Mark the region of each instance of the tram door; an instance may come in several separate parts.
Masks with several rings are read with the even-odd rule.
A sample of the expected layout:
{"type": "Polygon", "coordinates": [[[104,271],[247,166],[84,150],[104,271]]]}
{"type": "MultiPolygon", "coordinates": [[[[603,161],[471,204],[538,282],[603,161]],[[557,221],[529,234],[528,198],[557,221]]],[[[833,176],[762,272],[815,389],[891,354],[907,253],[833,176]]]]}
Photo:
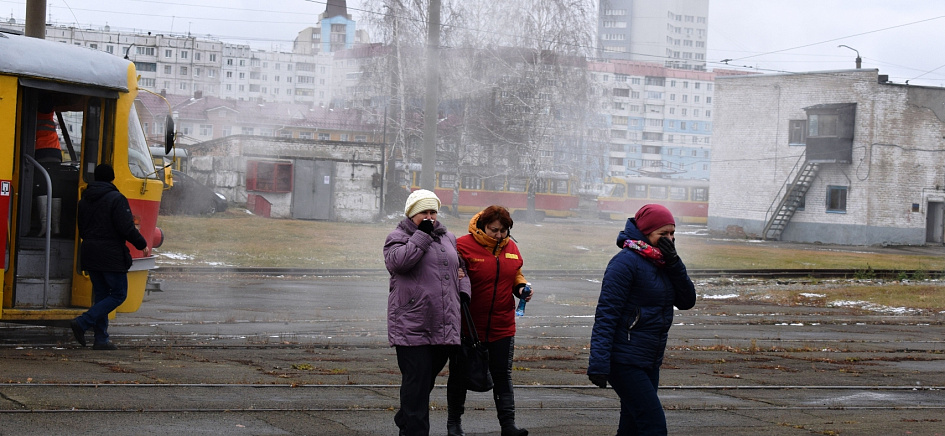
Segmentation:
{"type": "Polygon", "coordinates": [[[292,199],[292,212],[293,218],[300,219],[329,220],[333,217],[332,193],[334,180],[333,173],[334,165],[329,161],[295,160],[292,199]]]}
{"type": "Polygon", "coordinates": [[[16,228],[14,250],[11,254],[13,279],[13,308],[26,309],[65,308],[72,305],[72,282],[76,248],[76,216],[79,180],[79,152],[83,134],[87,137],[97,137],[90,126],[83,132],[83,125],[87,123],[97,127],[101,122],[101,101],[74,94],[29,88],[23,88],[22,112],[17,127],[19,158],[19,177],[14,182],[14,219],[16,228]],[[52,109],[54,115],[44,117],[39,113],[48,113],[52,109]],[[36,150],[45,141],[46,149],[36,150]]]}
{"type": "Polygon", "coordinates": [[[926,242],[935,243],[941,243],[945,242],[945,219],[945,203],[941,202],[929,202],[927,205],[927,235],[926,242]]]}

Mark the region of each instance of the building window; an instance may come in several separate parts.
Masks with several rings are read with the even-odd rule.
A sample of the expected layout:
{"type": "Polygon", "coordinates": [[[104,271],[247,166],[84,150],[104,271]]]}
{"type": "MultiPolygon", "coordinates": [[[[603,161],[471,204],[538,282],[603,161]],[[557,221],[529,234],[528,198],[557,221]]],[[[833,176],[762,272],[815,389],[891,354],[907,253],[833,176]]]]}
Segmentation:
{"type": "Polygon", "coordinates": [[[200,127],[200,135],[203,136],[212,136],[213,132],[213,126],[211,125],[207,125],[201,124],[200,127]]]}
{"type": "Polygon", "coordinates": [[[246,174],[246,189],[250,191],[267,192],[291,192],[292,188],[292,164],[287,162],[249,161],[246,174]]]}
{"type": "Polygon", "coordinates": [[[318,140],[330,140],[330,134],[328,133],[318,133],[318,140]]]}
{"type": "Polygon", "coordinates": [[[809,115],[808,132],[808,137],[835,137],[838,133],[838,115],[822,114],[813,114],[809,115]]]}
{"type": "Polygon", "coordinates": [[[789,145],[806,145],[807,120],[789,120],[789,145]]]}
{"type": "Polygon", "coordinates": [[[826,207],[826,211],[829,213],[845,213],[847,205],[847,192],[848,188],[844,186],[827,186],[826,207]]]}

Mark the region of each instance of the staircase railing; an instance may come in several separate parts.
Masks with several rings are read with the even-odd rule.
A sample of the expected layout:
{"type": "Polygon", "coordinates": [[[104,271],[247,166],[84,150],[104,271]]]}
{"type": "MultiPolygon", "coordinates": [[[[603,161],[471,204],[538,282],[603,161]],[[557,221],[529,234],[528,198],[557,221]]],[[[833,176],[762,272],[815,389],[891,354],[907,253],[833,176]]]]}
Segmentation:
{"type": "Polygon", "coordinates": [[[798,208],[811,185],[819,170],[819,164],[807,161],[803,154],[789,173],[786,181],[775,196],[773,201],[766,212],[765,219],[766,223],[762,233],[763,239],[779,240],[782,233],[798,208]]]}

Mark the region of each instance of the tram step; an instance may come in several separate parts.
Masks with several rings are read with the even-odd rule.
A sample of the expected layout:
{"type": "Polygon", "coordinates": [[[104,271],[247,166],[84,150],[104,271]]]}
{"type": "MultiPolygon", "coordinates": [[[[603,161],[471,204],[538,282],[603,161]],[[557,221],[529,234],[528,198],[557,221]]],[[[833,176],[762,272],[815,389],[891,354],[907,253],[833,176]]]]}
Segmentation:
{"type": "MultiPolygon", "coordinates": [[[[16,291],[16,300],[15,307],[23,309],[43,307],[43,302],[44,280],[33,278],[21,278],[17,280],[16,291]]],[[[71,284],[69,279],[50,279],[48,291],[47,289],[45,301],[47,307],[69,307],[71,304],[71,284]]]]}

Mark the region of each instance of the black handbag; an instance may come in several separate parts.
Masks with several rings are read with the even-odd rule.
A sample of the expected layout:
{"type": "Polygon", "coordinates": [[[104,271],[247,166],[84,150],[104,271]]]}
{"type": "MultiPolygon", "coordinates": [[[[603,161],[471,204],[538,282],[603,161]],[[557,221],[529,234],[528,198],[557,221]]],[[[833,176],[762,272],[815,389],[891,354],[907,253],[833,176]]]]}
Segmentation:
{"type": "Polygon", "coordinates": [[[472,337],[462,337],[461,354],[460,358],[463,360],[466,372],[465,377],[466,389],[477,392],[485,392],[490,391],[493,387],[493,382],[489,366],[489,353],[486,345],[480,341],[472,319],[470,311],[466,302],[461,302],[461,306],[466,323],[467,329],[472,337]]]}

